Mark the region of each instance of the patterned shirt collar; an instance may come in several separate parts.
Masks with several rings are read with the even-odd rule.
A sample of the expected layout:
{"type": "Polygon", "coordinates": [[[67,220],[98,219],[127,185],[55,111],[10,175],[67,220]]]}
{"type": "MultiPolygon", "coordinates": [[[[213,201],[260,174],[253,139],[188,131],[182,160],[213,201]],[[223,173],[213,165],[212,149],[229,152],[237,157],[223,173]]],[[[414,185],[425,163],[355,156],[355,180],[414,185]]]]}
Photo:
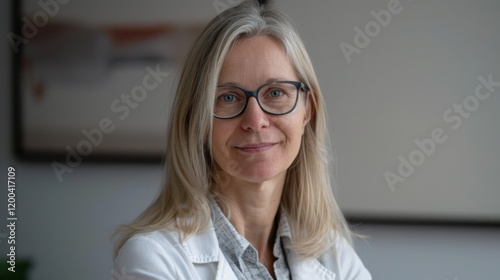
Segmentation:
{"type": "MultiPolygon", "coordinates": [[[[246,262],[255,264],[258,263],[258,256],[255,249],[244,237],[239,234],[224,214],[214,198],[210,197],[209,199],[212,211],[212,221],[219,244],[220,249],[237,275],[239,279],[244,279],[248,269],[248,265],[240,262],[246,262]]],[[[280,208],[279,214],[279,218],[276,235],[276,239],[273,248],[273,253],[277,260],[277,267],[275,264],[275,269],[278,279],[289,279],[289,273],[284,250],[291,241],[291,235],[289,226],[285,211],[280,208]],[[278,277],[280,273],[282,277],[278,277]]]]}
{"type": "MultiPolygon", "coordinates": [[[[233,225],[229,221],[213,197],[210,198],[210,203],[212,211],[212,220],[216,235],[219,242],[220,248],[225,256],[230,256],[236,258],[236,260],[240,259],[243,254],[251,244],[237,232],[233,225]]],[[[234,262],[240,269],[240,265],[238,261],[234,262]]]]}

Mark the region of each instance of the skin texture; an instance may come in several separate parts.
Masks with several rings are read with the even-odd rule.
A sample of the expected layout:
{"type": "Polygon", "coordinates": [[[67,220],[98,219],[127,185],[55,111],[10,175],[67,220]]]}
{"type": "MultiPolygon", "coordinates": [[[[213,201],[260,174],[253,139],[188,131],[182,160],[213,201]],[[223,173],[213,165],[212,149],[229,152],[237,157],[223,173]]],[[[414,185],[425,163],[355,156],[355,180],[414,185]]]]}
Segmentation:
{"type": "MultiPolygon", "coordinates": [[[[272,247],[274,243],[276,227],[274,222],[283,190],[286,172],[298,154],[304,129],[309,121],[310,112],[309,103],[303,97],[304,93],[300,93],[298,104],[291,113],[279,116],[271,115],[262,111],[255,98],[250,98],[244,114],[232,119],[213,119],[213,157],[219,168],[218,175],[220,179],[217,189],[229,202],[231,214],[231,222],[237,231],[249,241],[259,252],[259,258],[274,278],[272,247]]],[[[260,36],[256,37],[240,39],[235,44],[226,58],[220,74],[218,84],[233,84],[252,91],[265,83],[281,80],[299,81],[299,80],[287,56],[280,45],[270,37],[260,36]]]]}

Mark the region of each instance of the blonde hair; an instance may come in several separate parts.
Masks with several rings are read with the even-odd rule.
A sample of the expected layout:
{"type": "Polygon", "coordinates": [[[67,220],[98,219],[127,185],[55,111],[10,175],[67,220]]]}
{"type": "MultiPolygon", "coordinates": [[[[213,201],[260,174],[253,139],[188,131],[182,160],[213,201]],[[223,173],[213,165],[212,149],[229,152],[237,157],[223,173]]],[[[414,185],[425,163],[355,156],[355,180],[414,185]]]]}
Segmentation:
{"type": "Polygon", "coordinates": [[[351,241],[351,234],[347,224],[333,196],[329,165],[330,161],[327,130],[322,94],[310,59],[298,34],[286,15],[269,5],[262,5],[253,0],[247,0],[236,6],[225,11],[211,21],[195,42],[189,52],[182,71],[172,109],[165,162],[166,168],[166,181],[161,191],[152,204],[130,224],[120,226],[115,233],[121,236],[115,246],[115,255],[127,240],[135,234],[142,232],[167,229],[180,231],[183,241],[193,235],[206,229],[210,222],[210,209],[208,198],[215,188],[215,166],[211,154],[211,137],[213,109],[213,100],[219,74],[228,51],[237,39],[258,36],[271,36],[283,47],[300,80],[308,86],[312,110],[310,122],[306,126],[298,156],[288,170],[281,202],[282,209],[286,211],[292,235],[292,249],[304,257],[318,257],[327,247],[328,249],[339,235],[351,241]]]}

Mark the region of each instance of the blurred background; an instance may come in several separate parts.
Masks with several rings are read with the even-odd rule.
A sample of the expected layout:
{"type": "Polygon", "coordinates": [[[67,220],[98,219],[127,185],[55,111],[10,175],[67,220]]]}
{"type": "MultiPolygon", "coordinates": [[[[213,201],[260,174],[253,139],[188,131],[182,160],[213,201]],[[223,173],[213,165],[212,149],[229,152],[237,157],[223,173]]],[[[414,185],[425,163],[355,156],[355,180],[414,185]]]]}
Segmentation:
{"type": "MultiPolygon", "coordinates": [[[[395,279],[480,280],[500,279],[500,55],[500,1],[474,1],[389,0],[357,1],[279,1],[275,3],[293,19],[308,49],[324,94],[336,159],[336,198],[357,232],[369,237],[355,241],[355,248],[375,279],[395,279]]],[[[17,0],[23,7],[17,14],[10,0],[1,2],[0,34],[5,34],[0,50],[0,103],[2,180],[6,182],[8,166],[16,168],[16,261],[30,260],[29,279],[112,279],[112,247],[110,236],[114,228],[135,218],[153,199],[163,180],[162,156],[169,110],[180,62],[188,45],[207,22],[221,11],[241,1],[230,0],[146,1],[17,0]],[[20,31],[10,25],[13,20],[20,21],[20,31]]],[[[6,258],[8,229],[0,230],[0,259],[6,258]]],[[[7,189],[1,190],[1,219],[7,224],[7,189]]]]}

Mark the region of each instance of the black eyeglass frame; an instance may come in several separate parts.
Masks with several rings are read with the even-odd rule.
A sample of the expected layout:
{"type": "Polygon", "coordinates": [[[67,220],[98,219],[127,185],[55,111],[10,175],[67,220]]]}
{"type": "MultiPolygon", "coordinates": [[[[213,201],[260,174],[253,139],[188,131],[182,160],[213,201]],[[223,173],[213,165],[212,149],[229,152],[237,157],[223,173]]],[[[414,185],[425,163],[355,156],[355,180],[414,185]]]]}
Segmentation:
{"type": "Polygon", "coordinates": [[[296,108],[301,90],[307,95],[309,88],[303,83],[299,81],[275,81],[262,85],[255,90],[254,91],[250,91],[235,85],[227,84],[218,85],[217,88],[226,87],[235,88],[239,89],[244,93],[246,98],[245,103],[240,112],[239,112],[233,116],[226,117],[213,114],[214,117],[220,119],[230,119],[235,118],[241,115],[246,109],[250,97],[255,97],[258,104],[262,111],[269,114],[274,115],[283,115],[287,114],[291,112],[296,108]],[[263,88],[273,84],[291,84],[295,86],[297,90],[297,96],[294,104],[292,108],[286,112],[280,113],[275,113],[267,111],[262,105],[259,100],[258,95],[259,91],[263,88]]]}

